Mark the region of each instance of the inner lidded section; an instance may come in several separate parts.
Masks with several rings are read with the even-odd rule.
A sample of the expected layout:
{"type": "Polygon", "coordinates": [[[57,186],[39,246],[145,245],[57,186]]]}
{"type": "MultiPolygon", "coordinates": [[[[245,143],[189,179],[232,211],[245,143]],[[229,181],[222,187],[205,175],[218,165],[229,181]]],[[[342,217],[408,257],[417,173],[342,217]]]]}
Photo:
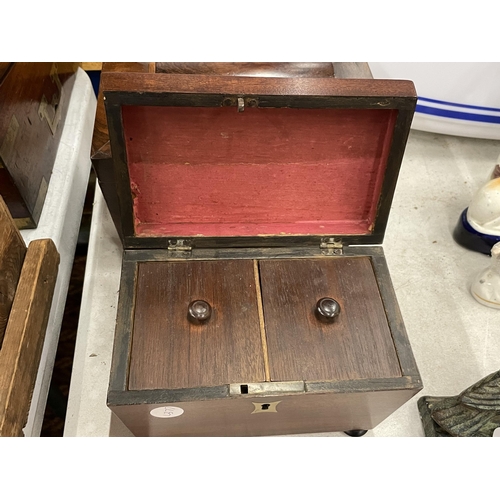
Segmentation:
{"type": "Polygon", "coordinates": [[[373,228],[397,116],[397,109],[336,109],[246,108],[242,113],[230,107],[122,106],[122,117],[132,195],[135,235],[141,237],[186,236],[345,235],[370,234],[373,228]]]}

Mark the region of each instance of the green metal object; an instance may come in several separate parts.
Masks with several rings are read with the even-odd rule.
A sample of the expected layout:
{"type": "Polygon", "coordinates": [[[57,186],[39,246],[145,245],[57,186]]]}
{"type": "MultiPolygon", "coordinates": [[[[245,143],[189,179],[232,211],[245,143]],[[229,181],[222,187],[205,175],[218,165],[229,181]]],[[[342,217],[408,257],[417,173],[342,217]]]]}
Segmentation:
{"type": "Polygon", "coordinates": [[[459,396],[445,397],[439,397],[423,396],[418,401],[418,407],[426,437],[492,437],[494,430],[500,426],[500,370],[489,375],[465,390],[459,396]]]}

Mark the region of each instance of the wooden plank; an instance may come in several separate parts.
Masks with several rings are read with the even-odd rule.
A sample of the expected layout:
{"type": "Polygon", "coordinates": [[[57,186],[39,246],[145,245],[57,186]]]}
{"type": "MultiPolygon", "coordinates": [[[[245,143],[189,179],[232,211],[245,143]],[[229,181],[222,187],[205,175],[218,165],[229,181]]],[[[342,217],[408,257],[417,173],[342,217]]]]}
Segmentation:
{"type": "Polygon", "coordinates": [[[216,386],[229,383],[244,383],[265,381],[265,375],[253,264],[251,260],[244,261],[176,262],[149,262],[139,264],[128,390],[153,389],[168,389],[216,386]],[[204,300],[212,306],[212,316],[204,324],[194,324],[188,320],[188,306],[194,300],[204,300]]]}
{"type": "Polygon", "coordinates": [[[260,260],[261,281],[271,377],[272,381],[303,380],[307,381],[330,380],[350,380],[401,377],[401,371],[385,312],[369,257],[346,257],[341,259],[281,260],[260,260]],[[331,297],[339,302],[341,310],[340,315],[332,324],[321,323],[314,315],[315,305],[322,297],[331,297]]]}
{"type": "MultiPolygon", "coordinates": [[[[223,77],[216,75],[157,74],[141,73],[102,73],[102,83],[105,95],[114,92],[125,92],[131,95],[147,93],[161,94],[168,93],[179,93],[204,95],[211,94],[257,96],[328,96],[361,98],[378,97],[377,105],[382,108],[388,107],[383,98],[416,98],[416,92],[413,82],[406,80],[362,79],[356,80],[333,78],[291,78],[287,79],[258,77],[251,78],[239,77],[223,77]]],[[[364,103],[353,100],[350,106],[359,107],[364,107],[364,103]]],[[[263,100],[259,97],[259,107],[263,100]]]]}
{"type": "Polygon", "coordinates": [[[26,252],[26,247],[22,238],[18,230],[2,197],[0,195],[0,348],[2,344],[9,315],[14,298],[26,252]]]}
{"type": "Polygon", "coordinates": [[[0,351],[0,436],[22,436],[22,430],[26,423],[32,394],[36,378],[57,275],[59,262],[59,255],[52,240],[45,239],[32,241],[28,248],[8,322],[2,347],[0,351]]]}

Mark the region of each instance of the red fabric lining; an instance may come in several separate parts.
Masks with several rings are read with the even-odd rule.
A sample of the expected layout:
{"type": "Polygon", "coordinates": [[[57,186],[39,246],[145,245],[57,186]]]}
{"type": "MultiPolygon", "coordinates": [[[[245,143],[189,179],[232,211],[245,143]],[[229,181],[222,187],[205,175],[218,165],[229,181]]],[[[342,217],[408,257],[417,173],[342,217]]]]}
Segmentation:
{"type": "Polygon", "coordinates": [[[393,110],[373,110],[250,108],[239,114],[234,108],[124,106],[123,121],[128,163],[134,202],[134,222],[137,236],[246,236],[282,234],[310,235],[327,234],[366,234],[370,232],[375,217],[397,112],[393,110]]]}

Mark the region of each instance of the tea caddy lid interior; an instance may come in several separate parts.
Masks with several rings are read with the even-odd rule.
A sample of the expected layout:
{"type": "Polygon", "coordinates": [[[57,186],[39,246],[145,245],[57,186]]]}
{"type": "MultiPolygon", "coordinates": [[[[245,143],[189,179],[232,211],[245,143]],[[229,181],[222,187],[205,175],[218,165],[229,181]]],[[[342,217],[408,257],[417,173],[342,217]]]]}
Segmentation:
{"type": "Polygon", "coordinates": [[[237,240],[274,242],[330,236],[339,237],[347,243],[381,243],[416,101],[415,90],[411,82],[378,80],[288,79],[152,74],[127,75],[127,82],[120,81],[120,74],[110,74],[104,84],[110,136],[126,240],[136,246],[163,246],[167,238],[190,238],[200,242],[216,238],[230,246],[237,240]]]}

